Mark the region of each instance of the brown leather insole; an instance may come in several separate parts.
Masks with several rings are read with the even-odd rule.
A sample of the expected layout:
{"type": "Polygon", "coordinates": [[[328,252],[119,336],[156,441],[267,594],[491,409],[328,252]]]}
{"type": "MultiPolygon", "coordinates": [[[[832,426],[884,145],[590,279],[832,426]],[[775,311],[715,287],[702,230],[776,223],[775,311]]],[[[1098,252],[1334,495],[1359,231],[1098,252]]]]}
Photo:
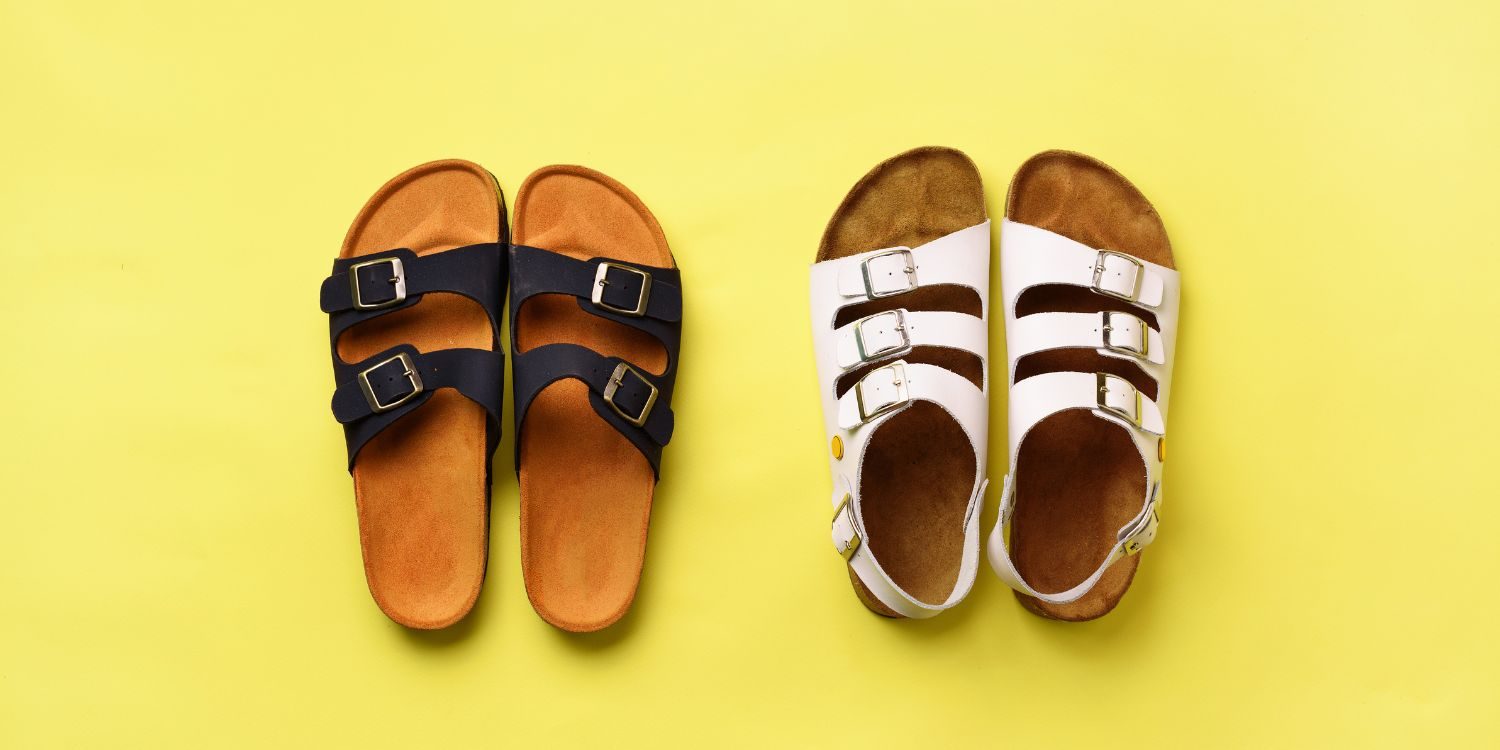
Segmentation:
{"type": "MultiPolygon", "coordinates": [[[[356,459],[353,476],[367,583],[377,604],[391,619],[410,628],[435,629],[455,623],[471,610],[480,590],[486,569],[488,460],[483,407],[446,388],[368,442],[356,459]]],[[[380,189],[363,208],[347,234],[339,257],[354,257],[405,247],[423,256],[462,246],[500,241],[504,234],[504,213],[497,183],[487,171],[471,162],[453,160],[428,163],[399,175],[380,189]]],[[[457,294],[427,294],[416,305],[364,322],[346,331],[337,342],[338,356],[346,362],[358,361],[404,342],[423,352],[454,348],[493,349],[492,328],[482,307],[457,294]]]]}
{"type": "MultiPolygon", "coordinates": [[[[867,447],[861,484],[865,542],[888,574],[903,589],[924,603],[941,604],[953,591],[962,564],[965,516],[974,487],[977,457],[958,423],[938,406],[920,401],[893,417],[876,432],[867,447]]],[[[973,162],[962,151],[926,146],[906,152],[877,165],[847,195],[825,231],[816,260],[823,261],[895,246],[915,247],[986,220],[981,178],[973,162]]],[[[931,287],[864,303],[840,312],[839,325],[885,309],[948,310],[979,315],[981,302],[971,288],[931,287]]],[[[979,386],[983,383],[982,363],[973,355],[948,349],[921,346],[902,359],[942,366],[966,377],[979,386]]],[[[861,601],[873,611],[886,616],[900,616],[873,597],[850,568],[849,576],[861,601]]],[[[884,363],[864,367],[840,379],[839,390],[848,390],[866,371],[884,363]]]]}
{"type": "MultiPolygon", "coordinates": [[[[1120,528],[1139,513],[1146,495],[1145,467],[1126,429],[1077,409],[1047,417],[1030,431],[1013,468],[1017,483],[1010,541],[1013,559],[1020,574],[1038,591],[1062,592],[1084,581],[1106,558],[1120,528]]],[[[1163,224],[1148,200],[1123,176],[1098,160],[1073,152],[1049,151],[1030,158],[1018,171],[1010,187],[1006,214],[1011,220],[1044,228],[1093,247],[1123,252],[1167,267],[1175,267],[1163,224]]],[[[1023,604],[1038,615],[1061,620],[1086,620],[1101,616],[1114,608],[1130,584],[1141,558],[1139,553],[1115,563],[1088,594],[1069,604],[1053,605],[1016,593],[1023,604]]],[[[1155,396],[1156,386],[1136,365],[1086,350],[1062,350],[1027,357],[1018,363],[1016,380],[1051,371],[1110,372],[1131,380],[1148,397],[1155,396]]],[[[1147,310],[1078,288],[1058,285],[1029,290],[1018,302],[1018,316],[1047,311],[1097,312],[1105,309],[1127,311],[1154,323],[1147,310]]]]}
{"type": "MultiPolygon", "coordinates": [[[[520,502],[522,563],[527,593],[537,614],[558,628],[578,632],[596,631],[616,622],[631,606],[642,570],[655,481],[651,465],[633,444],[592,409],[587,385],[571,378],[548,385],[533,401],[521,428],[520,502]]],[[[515,201],[515,242],[583,259],[606,257],[657,267],[676,267],[661,228],[648,209],[624,186],[599,172],[578,166],[550,166],[533,173],[520,188],[515,201]]],[[[575,296],[543,295],[527,300],[513,323],[520,352],[552,343],[572,343],[625,360],[652,374],[664,374],[668,357],[661,343],[643,332],[582,311],[575,296]]]]}

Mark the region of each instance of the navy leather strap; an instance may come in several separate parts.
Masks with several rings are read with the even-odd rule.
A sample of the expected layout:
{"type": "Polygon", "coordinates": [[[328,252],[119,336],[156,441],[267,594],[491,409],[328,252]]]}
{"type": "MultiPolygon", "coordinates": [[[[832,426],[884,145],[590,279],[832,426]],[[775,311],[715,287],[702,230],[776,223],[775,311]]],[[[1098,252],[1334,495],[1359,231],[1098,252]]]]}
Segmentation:
{"type": "Polygon", "coordinates": [[[483,243],[420,256],[409,249],[402,248],[369,255],[335,260],[332,275],[325,279],[320,290],[320,307],[330,315],[330,341],[336,386],[331,409],[345,430],[348,464],[351,471],[360,449],[384,429],[424,405],[438,389],[451,388],[484,407],[487,413],[486,435],[488,451],[492,454],[499,442],[504,388],[504,354],[500,351],[499,324],[507,283],[505,243],[483,243]],[[337,356],[338,337],[352,326],[416,304],[426,293],[454,293],[470,298],[481,306],[490,320],[494,349],[454,349],[420,353],[411,345],[400,345],[357,363],[345,363],[337,356]]]}
{"type": "Polygon", "coordinates": [[[490,451],[498,441],[504,390],[504,356],[501,352],[477,349],[452,349],[421,353],[409,345],[399,345],[357,363],[336,365],[337,386],[331,404],[334,416],[345,428],[350,468],[361,447],[382,430],[426,403],[437,390],[450,387],[483,407],[488,414],[490,451]]]}
{"type": "Polygon", "coordinates": [[[682,299],[678,269],[653,267],[596,257],[586,261],[530,246],[513,246],[511,250],[511,305],[513,309],[536,294],[567,294],[578,298],[580,306],[593,314],[634,325],[644,319],[670,324],[680,323],[682,315],[682,299]]]}
{"type": "Polygon", "coordinates": [[[664,400],[659,377],[643,371],[618,358],[606,357],[579,345],[564,343],[543,346],[514,356],[516,412],[518,426],[523,419],[532,401],[545,387],[558,380],[572,378],[583,382],[590,387],[590,399],[601,416],[634,441],[638,438],[646,438],[637,446],[656,452],[670,441],[675,419],[669,405],[664,400]]]}
{"type": "Polygon", "coordinates": [[[485,243],[419,256],[409,249],[402,248],[369,255],[335,260],[332,274],[323,281],[320,293],[320,307],[330,315],[331,334],[333,339],[353,325],[416,304],[426,293],[447,292],[463,295],[479,303],[490,318],[493,332],[499,330],[499,318],[506,289],[505,244],[485,243]]]}
{"type": "MultiPolygon", "coordinates": [[[[683,303],[679,271],[595,257],[587,262],[535,247],[512,246],[510,259],[511,285],[510,296],[512,368],[515,384],[515,426],[518,436],[532,401],[547,385],[568,377],[589,384],[589,400],[595,412],[636,446],[659,476],[662,449],[670,440],[675,423],[670,404],[679,354],[683,303]],[[603,355],[579,345],[564,343],[548,344],[523,353],[518,350],[518,323],[524,324],[521,308],[528,299],[539,294],[566,294],[576,298],[581,310],[648,333],[662,343],[668,358],[663,374],[651,374],[639,365],[603,355]]],[[[521,440],[516,442],[516,466],[519,471],[521,440]]]]}

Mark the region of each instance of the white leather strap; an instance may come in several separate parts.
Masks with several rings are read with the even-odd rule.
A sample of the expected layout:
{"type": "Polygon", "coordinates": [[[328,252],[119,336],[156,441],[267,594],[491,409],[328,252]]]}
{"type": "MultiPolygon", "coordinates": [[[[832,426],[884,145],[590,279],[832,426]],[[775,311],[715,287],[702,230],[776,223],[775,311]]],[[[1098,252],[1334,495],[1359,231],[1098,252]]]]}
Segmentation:
{"type": "MultiPolygon", "coordinates": [[[[988,220],[982,223],[941,237],[914,249],[901,247],[883,249],[843,259],[837,277],[837,291],[841,297],[871,299],[897,295],[925,286],[952,284],[973,287],[982,280],[975,279],[972,248],[982,241],[987,266],[990,224],[988,220]]],[[[987,287],[987,277],[981,281],[987,287]]]]}
{"type": "Polygon", "coordinates": [[[1094,348],[1104,355],[1132,360],[1142,364],[1160,365],[1165,363],[1165,349],[1160,333],[1132,313],[1105,311],[1098,313],[1045,312],[1017,318],[1007,337],[1006,350],[1012,362],[1032,353],[1059,348],[1094,348]]]}
{"type": "Polygon", "coordinates": [[[835,461],[835,515],[831,534],[835,550],[843,555],[867,589],[887,607],[909,618],[931,617],[961,600],[969,591],[978,568],[980,533],[976,522],[988,482],[983,479],[987,449],[987,396],[965,378],[941,367],[898,360],[871,370],[834,405],[844,445],[844,457],[835,461]],[[942,408],[960,424],[976,453],[975,492],[971,495],[964,522],[964,548],[960,572],[955,587],[946,601],[936,605],[919,600],[900,588],[884,570],[864,542],[860,488],[847,472],[860,476],[866,464],[865,450],[874,436],[890,419],[916,401],[932,402],[942,408]]]}
{"type": "Polygon", "coordinates": [[[916,247],[886,249],[815,263],[811,270],[810,296],[814,344],[826,434],[831,439],[830,472],[834,480],[832,542],[865,587],[888,608],[909,618],[931,617],[965,598],[979,567],[981,540],[977,522],[983,502],[988,448],[988,312],[990,253],[990,228],[988,220],[916,247]],[[865,542],[860,481],[870,441],[895,415],[917,401],[930,402],[945,410],[962,427],[977,460],[963,530],[964,538],[960,574],[945,602],[922,602],[895,585],[865,542]],[[871,299],[899,295],[921,287],[956,284],[975,290],[981,302],[980,317],[949,311],[888,310],[836,328],[832,325],[843,308],[871,299]],[[981,388],[947,368],[897,359],[921,345],[959,349],[978,356],[985,367],[981,388]],[[854,367],[879,362],[840,398],[835,390],[840,377],[854,367]]]}
{"type": "Polygon", "coordinates": [[[916,346],[932,346],[959,349],[977,354],[987,347],[988,331],[983,321],[973,316],[947,311],[909,311],[899,309],[874,314],[839,328],[834,333],[837,341],[838,363],[841,370],[847,370],[872,361],[904,355],[916,346]]]}
{"type": "Polygon", "coordinates": [[[934,403],[948,411],[960,425],[973,443],[977,443],[985,429],[987,418],[987,400],[984,393],[964,377],[938,366],[898,360],[872,370],[838,400],[838,426],[843,430],[852,430],[902,410],[915,401],[926,401],[934,403]]]}
{"type": "Polygon", "coordinates": [[[980,537],[978,526],[978,513],[988,481],[981,482],[970,499],[964,522],[964,545],[960,570],[955,587],[944,602],[932,604],[916,599],[894,582],[865,543],[862,518],[859,514],[860,506],[847,481],[842,478],[836,485],[833,500],[835,511],[831,532],[834,549],[842,555],[867,589],[884,605],[897,613],[910,618],[924,618],[931,617],[953,606],[966,597],[972,587],[978,568],[980,537]]]}
{"type": "Polygon", "coordinates": [[[989,540],[988,554],[993,570],[1011,587],[1048,603],[1063,604],[1075,601],[1092,589],[1110,566],[1154,541],[1159,518],[1162,462],[1156,448],[1160,429],[1160,415],[1153,402],[1145,398],[1127,381],[1112,375],[1066,372],[1052,372],[1028,378],[1012,387],[1010,432],[1019,436],[1011,455],[1012,474],[1007,475],[1000,500],[999,521],[989,540]],[[1046,417],[1067,409],[1088,408],[1091,404],[1083,395],[1091,383],[1094,391],[1092,413],[1129,431],[1143,464],[1147,490],[1141,511],[1117,532],[1115,544],[1096,570],[1084,581],[1066,591],[1053,593],[1036,591],[1023,579],[1010,557],[1008,541],[1015,500],[1015,469],[1021,446],[1032,428],[1046,417]],[[1134,414],[1140,415],[1140,425],[1130,416],[1134,414]]]}
{"type": "Polygon", "coordinates": [[[1162,467],[1158,444],[1165,431],[1179,304],[1180,277],[1175,270],[1120,253],[1096,249],[1044,229],[1007,220],[1001,224],[1001,261],[1010,390],[1008,402],[1008,435],[1011,475],[1007,476],[1000,501],[1000,519],[988,541],[988,557],[996,573],[1012,587],[1048,603],[1061,604],[1075,601],[1093,588],[1111,565],[1152,542],[1156,535],[1162,491],[1162,467]],[[1039,592],[1022,579],[1011,560],[1008,544],[1016,487],[1014,472],[1021,446],[1029,432],[1046,417],[1070,409],[1085,410],[1128,431],[1141,459],[1147,487],[1141,511],[1118,531],[1113,547],[1091,576],[1065,592],[1039,592]],[[1103,355],[1130,361],[1156,383],[1157,400],[1147,399],[1128,380],[1105,373],[1047,372],[1015,382],[1016,363],[1027,354],[1065,348],[1091,348],[1103,355]],[[1043,312],[1016,318],[1016,304],[1027,289],[1048,284],[1073,285],[1149,309],[1157,327],[1148,326],[1141,315],[1119,312],[1043,312]]]}
{"type": "MultiPolygon", "coordinates": [[[[1159,267],[1125,254],[1103,249],[1096,249],[1044,229],[1007,220],[1002,223],[1002,244],[1004,254],[1015,262],[1007,262],[1004,274],[1017,276],[1006,280],[1007,291],[1014,286],[1018,290],[1044,284],[1064,284],[1091,288],[1096,292],[1153,308],[1162,304],[1166,285],[1159,267]]],[[[1013,309],[1008,298],[1008,312],[1013,309]]]]}
{"type": "Polygon", "coordinates": [[[1025,379],[1012,387],[1008,410],[1010,433],[1017,436],[1016,447],[1036,423],[1057,412],[1069,409],[1090,409],[1096,416],[1158,436],[1164,434],[1163,418],[1154,401],[1145,397],[1128,380],[1106,373],[1048,372],[1025,379]]]}
{"type": "Polygon", "coordinates": [[[1001,499],[1002,509],[1000,521],[992,535],[988,547],[988,557],[997,575],[1013,589],[1051,604],[1066,604],[1077,600],[1090,591],[1104,575],[1108,568],[1121,559],[1137,552],[1154,541],[1159,521],[1158,509],[1160,488],[1159,482],[1148,484],[1148,499],[1142,511],[1118,531],[1116,541],[1103,560],[1089,577],[1073,587],[1061,592],[1051,593],[1038,591],[1025,581],[1014,565],[1009,553],[1008,540],[1014,483],[1011,476],[1007,476],[1001,499]]]}

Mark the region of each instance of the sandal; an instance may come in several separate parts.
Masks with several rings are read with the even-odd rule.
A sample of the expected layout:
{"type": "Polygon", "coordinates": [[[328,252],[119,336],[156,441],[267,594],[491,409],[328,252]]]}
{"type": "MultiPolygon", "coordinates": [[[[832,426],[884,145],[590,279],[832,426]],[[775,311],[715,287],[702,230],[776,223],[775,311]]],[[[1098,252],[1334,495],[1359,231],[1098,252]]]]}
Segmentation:
{"type": "Polygon", "coordinates": [[[500,436],[504,362],[497,333],[504,290],[506,231],[502,198],[494,177],[474,163],[452,160],[427,163],[393,178],[368,201],[349,230],[332,273],[321,285],[320,304],[329,317],[336,388],[331,408],[345,431],[349,472],[353,478],[364,567],[370,592],[381,610],[394,621],[410,628],[437,629],[460,620],[476,602],[486,571],[490,459],[500,436]]]}
{"type": "Polygon", "coordinates": [[[539,615],[555,627],[576,632],[597,631],[619,620],[631,606],[641,577],[648,527],[663,448],[671,438],[674,421],[670,403],[678,360],[682,307],[679,272],[658,222],[632,191],[603,174],[578,166],[551,166],[532,173],[517,193],[515,213],[515,244],[512,249],[510,306],[515,399],[516,463],[519,476],[522,565],[528,598],[539,615]]]}
{"type": "Polygon", "coordinates": [[[811,305],[815,353],[834,486],[832,542],[846,562],[857,596],[872,612],[891,617],[929,618],[959,603],[972,587],[979,560],[978,518],[986,485],[988,308],[990,233],[979,172],[967,155],[953,149],[931,147],[912,150],[879,164],[852,189],[828,225],[811,272],[811,305]]]}
{"type": "Polygon", "coordinates": [[[1129,587],[1140,561],[1139,551],[1156,538],[1165,452],[1165,427],[1179,306],[1179,279],[1164,226],[1148,200],[1122,175],[1096,159],[1075,153],[1052,150],[1033,157],[1020,168],[1011,185],[1002,232],[1002,280],[1008,356],[1010,472],[1000,501],[999,521],[987,544],[990,563],[1028,610],[1048,618],[1074,621],[1098,618],[1114,608],[1129,587]]]}

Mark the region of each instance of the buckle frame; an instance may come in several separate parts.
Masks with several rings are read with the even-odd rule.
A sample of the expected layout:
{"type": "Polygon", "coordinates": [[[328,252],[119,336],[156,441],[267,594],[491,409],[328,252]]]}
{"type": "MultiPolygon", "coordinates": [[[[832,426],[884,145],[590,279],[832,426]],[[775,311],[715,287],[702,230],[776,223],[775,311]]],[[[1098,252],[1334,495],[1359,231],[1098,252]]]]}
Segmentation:
{"type": "Polygon", "coordinates": [[[1158,511],[1154,507],[1149,515],[1145,516],[1135,528],[1131,529],[1122,546],[1124,554],[1128,556],[1136,554],[1146,545],[1140,539],[1149,529],[1159,523],[1158,511]]]}
{"type": "Polygon", "coordinates": [[[1158,507],[1159,503],[1160,481],[1153,486],[1149,507],[1149,513],[1144,513],[1132,526],[1121,533],[1122,539],[1122,550],[1126,556],[1136,554],[1155,538],[1156,529],[1160,522],[1158,507]],[[1144,543],[1140,538],[1150,536],[1144,543]]]}
{"type": "Polygon", "coordinates": [[[648,418],[659,396],[659,389],[638,370],[622,361],[614,370],[605,387],[603,394],[603,399],[615,413],[636,427],[643,427],[648,418]],[[638,415],[632,415],[625,412],[614,400],[615,395],[623,384],[625,374],[632,374],[650,389],[646,402],[638,415]]]}
{"type": "Polygon", "coordinates": [[[861,363],[896,354],[904,354],[912,349],[912,340],[907,328],[904,310],[896,309],[873,314],[862,318],[854,323],[854,335],[857,352],[861,363]],[[875,319],[894,314],[896,321],[894,329],[900,334],[901,343],[872,349],[867,347],[863,327],[875,319]]]}
{"type": "Polygon", "coordinates": [[[873,299],[891,296],[908,292],[917,288],[916,266],[910,249],[903,247],[878,253],[867,258],[861,263],[861,271],[867,297],[873,299]],[[888,291],[876,292],[874,282],[869,265],[874,261],[891,256],[904,256],[904,270],[908,283],[905,288],[888,291]]]}
{"type": "Polygon", "coordinates": [[[855,394],[862,423],[868,422],[877,417],[899,410],[911,403],[904,367],[904,361],[899,360],[892,363],[870,371],[854,387],[855,394]],[[866,402],[865,385],[874,375],[886,371],[891,371],[892,386],[895,390],[895,397],[888,401],[874,405],[873,410],[866,402]]]}
{"type": "MultiPolygon", "coordinates": [[[[862,545],[862,538],[854,523],[852,510],[849,515],[850,519],[851,536],[849,541],[844,547],[835,549],[847,563],[862,545]]],[[[832,523],[837,523],[839,517],[845,512],[852,500],[852,495],[846,492],[834,512],[832,523]]]]}
{"type": "Polygon", "coordinates": [[[350,280],[351,298],[354,308],[358,310],[375,310],[400,305],[407,300],[407,282],[402,261],[399,257],[387,257],[358,263],[350,267],[347,272],[350,280]],[[383,264],[390,264],[394,276],[390,280],[394,287],[394,299],[373,303],[365,303],[362,298],[358,271],[362,269],[377,266],[383,264]]]}
{"type": "Polygon", "coordinates": [[[630,317],[644,317],[648,305],[652,282],[652,277],[648,272],[626,265],[601,260],[597,268],[590,298],[592,303],[597,307],[613,313],[630,317]],[[618,307],[603,300],[603,292],[608,283],[607,277],[610,269],[616,269],[637,275],[641,278],[641,289],[634,309],[618,307]]]}
{"type": "Polygon", "coordinates": [[[357,377],[362,393],[373,412],[378,414],[392,410],[411,400],[425,391],[421,378],[410,355],[405,352],[401,352],[374,365],[358,373],[357,377]],[[375,393],[370,381],[370,374],[394,362],[399,362],[403,368],[403,374],[412,386],[412,391],[389,402],[381,402],[375,393]]]}
{"type": "Polygon", "coordinates": [[[1142,285],[1145,269],[1142,261],[1130,255],[1110,250],[1100,250],[1094,264],[1091,290],[1097,293],[1134,303],[1138,301],[1142,285]],[[1114,291],[1102,286],[1106,260],[1112,257],[1121,259],[1134,266],[1135,272],[1129,294],[1114,291]]]}
{"type": "Polygon", "coordinates": [[[1126,379],[1099,371],[1096,375],[1096,404],[1099,409],[1123,419],[1137,428],[1141,428],[1142,396],[1139,390],[1126,379]],[[1109,403],[1107,397],[1110,390],[1110,379],[1120,382],[1129,389],[1133,397],[1132,404],[1133,408],[1129,410],[1109,403]]]}
{"type": "Polygon", "coordinates": [[[1144,320],[1128,313],[1113,311],[1102,311],[1102,317],[1103,323],[1102,332],[1104,348],[1143,360],[1148,359],[1150,345],[1149,330],[1144,320]],[[1117,329],[1113,326],[1113,319],[1116,315],[1128,318],[1134,322],[1139,333],[1139,341],[1132,347],[1131,342],[1115,343],[1112,333],[1117,329]]]}

